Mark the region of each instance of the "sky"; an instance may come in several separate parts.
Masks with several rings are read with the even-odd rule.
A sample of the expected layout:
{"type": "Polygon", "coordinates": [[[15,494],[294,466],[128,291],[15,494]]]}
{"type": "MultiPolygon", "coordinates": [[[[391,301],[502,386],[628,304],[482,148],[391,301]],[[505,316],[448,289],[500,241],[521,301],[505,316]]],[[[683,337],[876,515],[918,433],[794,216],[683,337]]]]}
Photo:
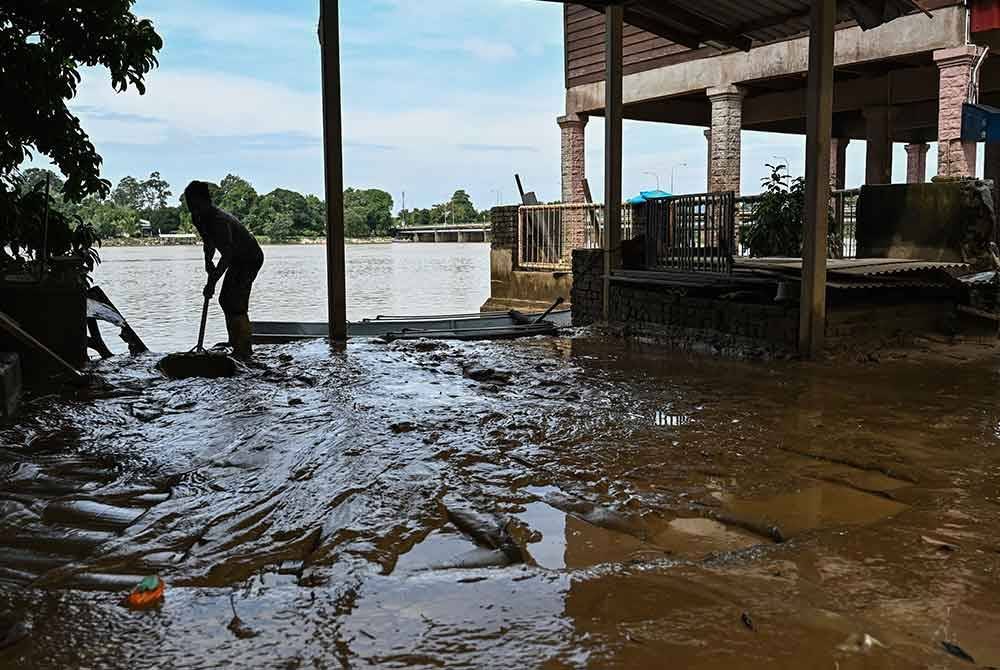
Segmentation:
{"type": "MultiPolygon", "coordinates": [[[[533,0],[340,0],[345,186],[384,189],[393,195],[395,206],[424,207],[449,199],[455,189],[466,188],[479,208],[516,201],[515,173],[544,201],[560,198],[560,137],[556,119],[565,110],[561,5],[533,0]]],[[[191,178],[217,182],[229,172],[247,178],[262,194],[279,187],[322,196],[323,189],[322,132],[319,48],[316,33],[319,0],[137,0],[135,14],[152,19],[164,41],[159,67],[147,77],[147,95],[113,92],[106,70],[88,70],[72,105],[104,159],[103,175],[114,182],[126,175],[142,177],[159,170],[177,195],[191,178]]],[[[624,131],[624,192],[630,194],[657,186],[677,193],[705,191],[706,143],[701,128],[626,121],[624,131]]],[[[802,173],[804,138],[789,135],[743,132],[742,192],[756,194],[765,163],[788,162],[794,175],[802,173]]],[[[603,120],[595,117],[587,126],[587,173],[596,193],[603,182],[603,120]]],[[[847,186],[858,186],[864,178],[864,142],[854,141],[848,148],[847,186]]],[[[894,151],[894,176],[897,181],[905,176],[905,153],[899,144],[894,151]]],[[[927,163],[937,164],[933,146],[927,163]]]]}

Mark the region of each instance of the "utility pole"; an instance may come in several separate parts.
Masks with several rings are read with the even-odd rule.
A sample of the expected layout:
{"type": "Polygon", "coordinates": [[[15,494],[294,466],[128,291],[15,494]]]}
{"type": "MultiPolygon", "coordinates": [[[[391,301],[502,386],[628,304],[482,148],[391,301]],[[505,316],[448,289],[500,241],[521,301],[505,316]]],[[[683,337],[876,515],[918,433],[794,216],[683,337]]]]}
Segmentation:
{"type": "Polygon", "coordinates": [[[683,162],[678,164],[674,164],[671,168],[671,179],[670,183],[671,191],[671,195],[675,195],[675,172],[678,167],[687,167],[687,162],[683,162]]]}
{"type": "Polygon", "coordinates": [[[658,173],[651,171],[645,171],[641,174],[647,175],[651,175],[655,177],[656,183],[656,190],[660,190],[660,181],[658,173]]]}
{"type": "Polygon", "coordinates": [[[406,218],[405,195],[405,191],[402,191],[402,206],[401,210],[402,224],[403,227],[406,227],[406,218]]]}

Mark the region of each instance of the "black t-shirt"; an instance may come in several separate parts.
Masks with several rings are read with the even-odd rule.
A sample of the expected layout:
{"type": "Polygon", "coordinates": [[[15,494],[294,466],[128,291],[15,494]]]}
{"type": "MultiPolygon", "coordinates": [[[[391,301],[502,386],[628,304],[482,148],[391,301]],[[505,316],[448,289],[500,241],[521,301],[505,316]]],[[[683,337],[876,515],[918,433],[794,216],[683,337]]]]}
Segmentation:
{"type": "Polygon", "coordinates": [[[213,205],[209,214],[199,220],[197,226],[202,237],[207,258],[217,250],[223,255],[230,255],[232,263],[247,263],[258,262],[264,257],[259,244],[252,234],[244,227],[238,219],[231,214],[213,205]]]}

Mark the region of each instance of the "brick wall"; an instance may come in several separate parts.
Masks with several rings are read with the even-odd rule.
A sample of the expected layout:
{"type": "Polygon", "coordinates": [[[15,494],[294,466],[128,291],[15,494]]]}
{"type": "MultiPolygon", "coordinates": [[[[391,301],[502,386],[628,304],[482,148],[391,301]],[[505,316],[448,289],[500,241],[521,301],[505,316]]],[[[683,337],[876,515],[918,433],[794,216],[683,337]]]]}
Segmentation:
{"type": "MultiPolygon", "coordinates": [[[[795,352],[798,344],[798,305],[760,304],[723,299],[672,288],[663,284],[624,282],[612,281],[609,305],[610,326],[624,335],[654,340],[669,347],[739,357],[787,355],[795,352]]],[[[916,335],[947,331],[955,313],[954,302],[949,296],[915,295],[904,293],[886,293],[881,296],[866,292],[866,303],[851,302],[853,296],[842,294],[828,304],[826,331],[828,352],[870,351],[885,345],[905,344],[916,335]]],[[[603,259],[600,250],[575,250],[573,256],[572,316],[574,325],[587,325],[603,321],[603,259]]]]}
{"type": "MultiPolygon", "coordinates": [[[[491,249],[497,250],[501,249],[510,250],[516,255],[518,244],[518,206],[493,207],[490,211],[491,231],[492,235],[491,244],[491,249]]],[[[516,268],[516,257],[514,263],[516,268]]]]}

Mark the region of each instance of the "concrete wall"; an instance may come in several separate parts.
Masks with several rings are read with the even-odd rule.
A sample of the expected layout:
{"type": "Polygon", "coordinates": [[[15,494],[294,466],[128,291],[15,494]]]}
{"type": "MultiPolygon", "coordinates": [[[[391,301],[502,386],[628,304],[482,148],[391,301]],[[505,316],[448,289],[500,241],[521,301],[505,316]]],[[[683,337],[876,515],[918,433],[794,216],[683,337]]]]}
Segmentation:
{"type": "MultiPolygon", "coordinates": [[[[2,283],[0,287],[0,309],[16,321],[29,333],[75,367],[82,367],[86,362],[86,296],[83,287],[47,284],[39,286],[8,283],[2,283]]],[[[0,351],[16,352],[20,356],[23,376],[27,382],[38,381],[57,369],[48,358],[23,345],[0,329],[0,351]]]]}
{"type": "Polygon", "coordinates": [[[568,272],[518,271],[518,238],[517,234],[518,206],[495,207],[491,211],[491,296],[481,307],[482,311],[501,311],[509,309],[545,309],[560,296],[569,300],[572,287],[572,274],[568,272]]]}
{"type": "Polygon", "coordinates": [[[922,184],[869,185],[862,187],[857,210],[857,253],[859,258],[900,258],[972,263],[978,269],[991,269],[991,261],[987,251],[996,223],[996,214],[993,208],[993,186],[990,182],[974,179],[944,179],[922,184]]]}
{"type": "MultiPolygon", "coordinates": [[[[626,336],[654,340],[667,347],[736,357],[789,356],[797,350],[799,313],[797,304],[780,305],[772,303],[759,304],[722,299],[706,290],[699,294],[688,289],[672,288],[661,283],[628,281],[612,279],[608,326],[626,336]]],[[[880,295],[865,291],[863,302],[853,302],[850,295],[840,295],[827,306],[826,343],[828,352],[869,351],[887,344],[904,344],[915,336],[947,330],[955,314],[954,300],[947,296],[917,295],[910,293],[885,293],[880,295]]],[[[600,251],[576,250],[574,254],[574,276],[572,312],[574,326],[603,322],[603,266],[600,251]]]]}

